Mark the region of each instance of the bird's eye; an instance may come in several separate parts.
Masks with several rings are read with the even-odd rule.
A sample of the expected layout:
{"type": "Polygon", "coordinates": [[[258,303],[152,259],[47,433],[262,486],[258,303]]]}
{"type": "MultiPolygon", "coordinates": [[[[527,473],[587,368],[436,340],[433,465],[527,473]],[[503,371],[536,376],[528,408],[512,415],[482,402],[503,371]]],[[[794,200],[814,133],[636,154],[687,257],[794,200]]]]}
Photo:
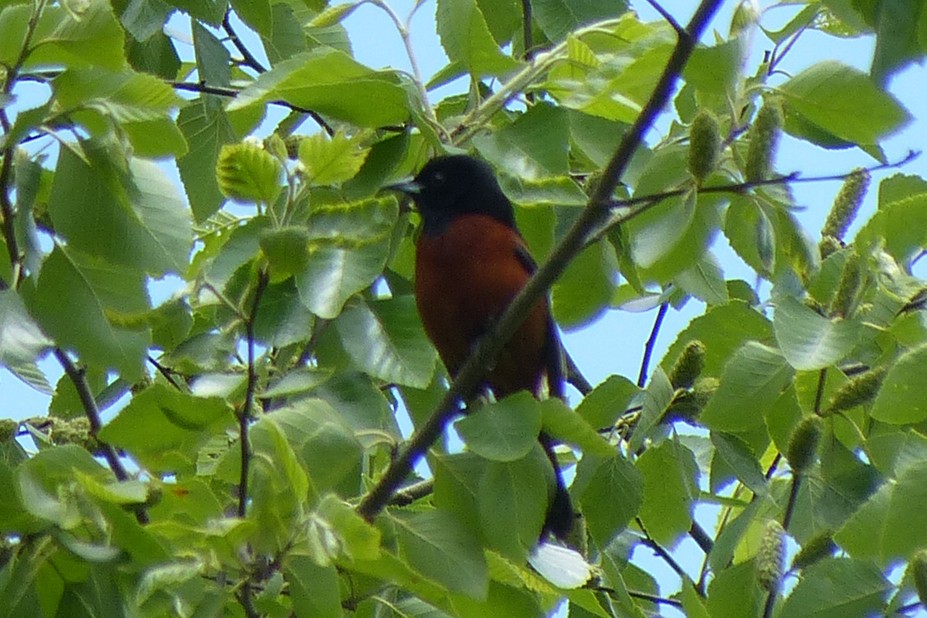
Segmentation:
{"type": "Polygon", "coordinates": [[[433,184],[436,186],[440,186],[444,184],[445,180],[445,176],[443,172],[435,172],[432,178],[433,184]]]}

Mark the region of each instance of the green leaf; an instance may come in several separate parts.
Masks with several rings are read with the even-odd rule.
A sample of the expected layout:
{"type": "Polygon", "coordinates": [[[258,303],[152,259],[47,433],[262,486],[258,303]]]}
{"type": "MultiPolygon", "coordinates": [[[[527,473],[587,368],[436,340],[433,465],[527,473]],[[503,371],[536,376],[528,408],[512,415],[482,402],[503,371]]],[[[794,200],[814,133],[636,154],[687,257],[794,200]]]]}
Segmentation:
{"type": "Polygon", "coordinates": [[[23,302],[19,295],[14,290],[2,290],[0,294],[0,365],[14,365],[31,362],[38,358],[52,343],[42,332],[29,315],[23,302]]]}
{"type": "Polygon", "coordinates": [[[369,152],[369,148],[363,148],[358,140],[349,138],[343,132],[339,131],[329,138],[322,132],[299,141],[299,160],[303,165],[310,184],[314,186],[338,184],[354,177],[362,166],[369,152]]]}
{"type": "Polygon", "coordinates": [[[878,21],[876,27],[876,46],[872,62],[871,73],[874,80],[885,88],[888,84],[888,79],[894,73],[922,57],[925,47],[918,42],[918,31],[925,19],[925,11],[922,3],[917,0],[892,0],[881,5],[878,12],[878,21]]]}
{"type": "Polygon", "coordinates": [[[459,520],[444,511],[416,512],[396,512],[391,515],[391,520],[395,523],[401,556],[408,565],[424,577],[440,584],[449,590],[460,592],[476,599],[485,599],[488,592],[488,577],[487,566],[482,550],[459,520]]]}
{"type": "Polygon", "coordinates": [[[235,12],[241,20],[261,36],[266,36],[270,33],[273,26],[273,20],[271,8],[271,4],[269,0],[231,0],[231,5],[235,12]]]}
{"type": "Polygon", "coordinates": [[[276,281],[285,279],[304,270],[309,261],[309,234],[304,226],[287,226],[282,228],[265,230],[260,237],[261,250],[267,258],[270,266],[271,278],[276,281]]]}
{"type": "Polygon", "coordinates": [[[553,480],[551,464],[538,445],[525,457],[515,460],[489,462],[480,479],[477,496],[482,533],[489,545],[507,557],[517,561],[525,560],[529,550],[537,543],[544,521],[548,503],[549,487],[553,480]]]}
{"type": "Polygon", "coordinates": [[[688,343],[697,340],[702,342],[706,348],[704,368],[701,375],[706,376],[719,377],[731,356],[748,341],[753,340],[762,342],[771,340],[773,330],[770,322],[761,314],[742,301],[734,301],[728,304],[710,308],[705,314],[694,319],[677,337],[661,361],[661,365],[666,371],[670,370],[688,343]]]}
{"type": "Polygon", "coordinates": [[[186,155],[178,159],[177,164],[196,222],[202,222],[219,209],[223,200],[215,174],[216,164],[221,147],[226,144],[233,142],[236,138],[234,131],[223,108],[207,99],[191,102],[179,111],[177,124],[191,148],[186,155]]]}
{"type": "Polygon", "coordinates": [[[236,144],[226,144],[221,147],[216,164],[216,177],[220,191],[226,196],[237,200],[259,202],[272,206],[282,189],[281,180],[283,168],[279,160],[258,145],[245,142],[236,144]]]}
{"type": "Polygon", "coordinates": [[[813,616],[830,617],[875,615],[883,612],[886,598],[893,587],[876,566],[868,562],[845,558],[826,558],[802,571],[801,579],[782,607],[780,616],[813,616]]]}
{"type": "Polygon", "coordinates": [[[700,421],[711,430],[735,432],[744,431],[754,428],[762,423],[766,412],[774,403],[782,390],[788,384],[794,372],[780,351],[755,342],[748,342],[731,356],[720,378],[720,386],[700,416],[700,421]]]}
{"type": "Polygon", "coordinates": [[[927,345],[922,345],[903,354],[890,368],[883,381],[871,411],[872,418],[892,424],[915,424],[927,418],[927,382],[923,379],[925,364],[927,360],[927,345]]]}
{"type": "Polygon", "coordinates": [[[263,74],[244,90],[228,107],[229,112],[271,100],[280,99],[293,105],[309,109],[359,126],[372,128],[403,123],[409,116],[407,94],[394,73],[374,71],[358,63],[345,53],[331,48],[320,48],[309,53],[279,63],[271,70],[263,74]]]}
{"type": "Polygon", "coordinates": [[[792,297],[782,297],[776,303],[776,309],[773,324],[776,337],[782,352],[791,366],[798,370],[818,370],[832,365],[849,353],[860,340],[862,328],[858,322],[827,318],[822,316],[792,297]]]}
{"type": "Polygon", "coordinates": [[[675,280],[685,292],[710,305],[723,305],[729,301],[729,295],[721,266],[715,257],[711,253],[706,253],[693,265],[679,274],[675,280]]]}
{"type": "Polygon", "coordinates": [[[541,429],[541,411],[539,403],[528,392],[521,392],[505,398],[501,401],[480,406],[455,424],[457,430],[470,450],[483,457],[494,461],[511,462],[524,458],[536,443],[541,429]]]}
{"type": "Polygon", "coordinates": [[[541,29],[550,41],[555,43],[564,40],[567,34],[583,26],[609,18],[617,17],[628,10],[628,3],[621,0],[617,1],[609,0],[592,0],[581,2],[576,2],[568,0],[536,0],[532,4],[534,17],[541,29]]]}
{"type": "Polygon", "coordinates": [[[202,83],[218,87],[229,87],[231,82],[231,61],[229,52],[218,39],[197,21],[194,21],[192,31],[198,76],[202,83]]]}
{"type": "Polygon", "coordinates": [[[569,171],[568,161],[569,139],[566,110],[541,101],[517,117],[515,121],[495,131],[475,137],[473,141],[482,156],[498,168],[512,175],[531,180],[548,176],[567,175],[569,171]]]}
{"type": "Polygon", "coordinates": [[[301,302],[293,280],[289,279],[280,283],[269,285],[262,296],[258,313],[254,324],[255,338],[259,341],[273,347],[280,348],[308,339],[314,324],[312,315],[301,302]]]}
{"type": "Polygon", "coordinates": [[[643,501],[640,507],[639,515],[645,526],[647,531],[657,542],[667,546],[674,546],[681,535],[687,532],[691,526],[695,498],[699,495],[698,478],[698,467],[692,452],[675,441],[668,440],[655,447],[648,448],[636,462],[636,467],[641,474],[643,481],[643,501]]]}
{"type": "Polygon", "coordinates": [[[305,465],[314,491],[320,493],[332,490],[344,490],[352,495],[357,491],[363,450],[352,429],[341,415],[326,402],[316,398],[303,398],[275,411],[273,415],[274,421],[284,432],[305,465]]]}
{"type": "Polygon", "coordinates": [[[425,334],[414,308],[414,299],[410,296],[401,296],[390,299],[365,303],[357,302],[346,309],[336,323],[343,344],[354,363],[367,373],[386,382],[402,384],[424,389],[430,382],[434,370],[436,355],[425,334]]]}
{"type": "Polygon", "coordinates": [[[617,375],[611,375],[603,382],[595,387],[580,403],[576,409],[576,413],[586,420],[590,426],[596,429],[600,429],[611,426],[626,410],[632,399],[639,393],[640,389],[632,382],[623,376],[617,375]]]}
{"type": "Polygon", "coordinates": [[[215,27],[219,26],[225,13],[228,4],[228,0],[165,0],[170,4],[180,9],[195,18],[203,21],[215,27]]]}
{"type": "Polygon", "coordinates": [[[176,471],[192,469],[197,457],[197,450],[214,434],[218,434],[234,424],[234,417],[227,403],[217,398],[202,398],[180,392],[164,384],[155,384],[136,395],[128,405],[99,432],[100,439],[114,446],[128,451],[145,466],[155,471],[176,471]]]}
{"type": "MultiPolygon", "coordinates": [[[[116,123],[132,123],[167,118],[171,110],[179,106],[182,101],[170,86],[153,76],[128,70],[109,71],[96,67],[84,69],[67,70],[54,80],[53,87],[55,98],[65,114],[90,110],[103,114],[116,123]]],[[[88,127],[93,129],[94,125],[90,123],[88,127]]]]}
{"type": "Polygon", "coordinates": [[[82,3],[80,12],[71,13],[60,7],[46,7],[42,13],[31,41],[31,52],[26,59],[25,68],[31,68],[51,65],[72,67],[93,66],[116,70],[125,66],[124,42],[124,31],[114,15],[109,0],[88,0],[82,3]]]}
{"type": "Polygon", "coordinates": [[[606,546],[638,513],[643,500],[643,478],[639,470],[620,454],[607,459],[584,457],[579,463],[574,489],[580,500],[590,535],[600,547],[606,546]]]}
{"type": "Polygon", "coordinates": [[[857,234],[857,243],[867,246],[881,246],[901,264],[907,265],[916,257],[927,244],[927,194],[918,186],[908,195],[887,201],[880,198],[879,209],[857,234]]]}
{"type": "Polygon", "coordinates": [[[503,54],[492,35],[481,10],[476,0],[438,0],[436,12],[437,31],[446,54],[452,63],[461,63],[470,74],[477,78],[489,76],[502,76],[516,68],[518,64],[514,59],[503,54]]]}
{"type": "Polygon", "coordinates": [[[251,428],[249,435],[252,444],[251,477],[248,511],[248,517],[257,523],[258,534],[253,543],[264,551],[279,551],[286,546],[293,533],[293,527],[302,521],[312,485],[293,447],[278,422],[277,414],[262,416],[251,428]]]}
{"type": "MultiPolygon", "coordinates": [[[[711,432],[711,443],[715,448],[713,461],[722,461],[746,487],[756,494],[761,495],[765,494],[767,489],[765,475],[756,457],[751,451],[748,444],[735,434],[728,434],[721,432],[711,432]]],[[[721,485],[714,479],[714,469],[711,481],[713,490],[721,485]]]]}
{"type": "Polygon", "coordinates": [[[296,284],[303,304],[317,316],[328,319],[337,317],[350,297],[371,285],[381,273],[388,254],[390,231],[397,215],[395,200],[370,200],[321,207],[314,210],[308,224],[309,233],[314,240],[310,248],[310,258],[307,268],[296,276],[296,284]]]}
{"type": "Polygon", "coordinates": [[[453,513],[461,522],[474,531],[479,530],[482,526],[478,497],[483,474],[490,462],[468,451],[454,454],[432,453],[435,480],[434,503],[438,509],[453,513]]]}
{"type": "Polygon", "coordinates": [[[707,600],[707,606],[710,616],[723,616],[731,618],[752,618],[761,614],[763,601],[765,597],[756,581],[756,565],[752,561],[725,567],[720,570],[709,585],[707,600]]]}
{"type": "Polygon", "coordinates": [[[573,445],[580,449],[585,454],[603,457],[609,457],[614,453],[614,449],[584,417],[570,409],[564,402],[556,398],[551,398],[541,402],[543,430],[547,435],[573,445]]]}
{"type": "Polygon", "coordinates": [[[615,287],[617,264],[613,246],[608,242],[603,240],[588,246],[571,261],[566,270],[552,287],[552,309],[557,322],[566,330],[580,327],[595,319],[607,309],[615,287]]]}
{"type": "Polygon", "coordinates": [[[307,556],[289,555],[286,561],[284,576],[288,584],[294,612],[297,618],[340,618],[343,614],[341,604],[340,583],[338,573],[334,565],[320,566],[307,556]]]}
{"type": "Polygon", "coordinates": [[[192,226],[186,206],[162,168],[153,162],[132,158],[126,171],[118,153],[99,142],[91,141],[81,143],[90,162],[85,162],[66,147],[61,150],[49,201],[49,210],[56,232],[67,238],[69,247],[106,260],[116,266],[132,267],[154,276],[160,276],[170,272],[180,273],[186,270],[192,242],[192,226]]]}
{"type": "Polygon", "coordinates": [[[141,315],[148,311],[150,307],[143,276],[140,272],[57,246],[45,261],[36,288],[26,299],[27,305],[44,332],[48,333],[60,346],[75,349],[83,362],[119,371],[127,379],[133,381],[142,377],[144,360],[149,344],[149,335],[144,328],[136,330],[116,326],[109,318],[120,314],[141,315]]]}
{"type": "Polygon", "coordinates": [[[785,97],[788,107],[819,127],[836,136],[861,145],[877,144],[880,139],[899,129],[911,119],[909,113],[895,98],[874,84],[865,73],[837,61],[829,60],[814,65],[786,82],[779,90],[785,97]]]}

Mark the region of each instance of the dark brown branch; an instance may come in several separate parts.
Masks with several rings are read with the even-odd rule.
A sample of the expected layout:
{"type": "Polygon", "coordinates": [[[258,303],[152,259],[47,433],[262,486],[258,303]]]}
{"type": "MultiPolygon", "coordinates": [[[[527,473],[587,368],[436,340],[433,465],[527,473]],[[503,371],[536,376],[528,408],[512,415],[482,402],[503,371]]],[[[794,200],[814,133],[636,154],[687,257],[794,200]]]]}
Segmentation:
{"type": "Polygon", "coordinates": [[[259,272],[250,314],[245,324],[247,341],[247,383],[245,397],[241,410],[238,414],[241,464],[240,479],[238,494],[238,517],[245,517],[248,497],[248,480],[251,456],[251,449],[248,431],[251,418],[252,418],[257,381],[257,375],[255,369],[255,339],[254,326],[261,298],[269,280],[267,272],[263,270],[259,272]]]}
{"type": "Polygon", "coordinates": [[[523,43],[524,49],[523,56],[526,61],[531,61],[534,56],[534,47],[532,31],[532,13],[531,0],[522,0],[523,34],[523,43]]]}
{"type": "Polygon", "coordinates": [[[657,2],[654,0],[647,0],[648,4],[661,15],[661,16],[675,31],[678,38],[686,35],[685,31],[670,13],[657,2]]]}
{"type": "Polygon", "coordinates": [[[229,39],[242,56],[244,65],[248,66],[259,73],[263,73],[267,70],[254,56],[237,35],[230,23],[230,10],[225,13],[222,23],[223,28],[229,36],[229,39]]]}
{"type": "MultiPolygon", "coordinates": [[[[180,82],[175,81],[173,82],[167,82],[176,90],[198,93],[209,94],[232,98],[236,97],[243,91],[240,89],[225,87],[213,86],[202,83],[180,82]]],[[[283,100],[274,100],[267,103],[283,107],[299,113],[305,114],[310,117],[330,136],[336,133],[334,129],[319,113],[307,108],[302,107],[283,100]]],[[[404,127],[380,127],[386,130],[404,131],[404,127]]]]}
{"type": "Polygon", "coordinates": [[[566,368],[566,377],[568,382],[572,385],[584,396],[588,395],[594,388],[592,384],[586,379],[570,354],[564,348],[564,357],[566,368]]]}
{"type": "Polygon", "coordinates": [[[649,368],[649,363],[651,359],[658,335],[669,306],[669,302],[663,302],[660,306],[654,321],[653,327],[646,343],[637,382],[638,387],[643,388],[646,384],[646,380],[649,368]]]}
{"type": "Polygon", "coordinates": [[[694,519],[689,531],[689,535],[706,555],[712,551],[713,547],[713,541],[707,533],[694,519]]]}
{"type": "MultiPolygon", "coordinates": [[[[78,396],[90,425],[90,434],[98,444],[100,450],[114,474],[119,481],[125,481],[130,478],[114,448],[99,439],[98,433],[102,426],[99,409],[83,370],[79,368],[61,348],[56,347],[52,350],[54,355],[77,391],[78,396]]],[[[146,524],[149,520],[146,511],[142,505],[134,505],[134,509],[137,521],[141,524],[146,524]]]]}
{"type": "Polygon", "coordinates": [[[426,423],[412,437],[407,445],[357,507],[358,513],[370,521],[382,510],[417,462],[444,431],[446,425],[459,409],[460,403],[475,394],[484,376],[503,346],[539,300],[562,274],[572,259],[582,250],[589,235],[607,217],[611,197],[631,159],[648,131],[669,100],[681,73],[698,40],[720,4],[720,0],[703,0],[689,24],[686,35],[680,38],[649,100],[632,126],[624,135],[605,171],[598,189],[566,235],[556,247],[548,260],[535,274],[499,319],[488,335],[480,340],[435,411],[426,423]]]}
{"type": "Polygon", "coordinates": [[[160,364],[159,362],[149,355],[146,360],[176,389],[182,391],[183,389],[180,385],[174,378],[170,369],[160,364]]]}
{"type": "Polygon", "coordinates": [[[667,605],[678,608],[684,607],[681,601],[674,599],[670,599],[653,595],[648,593],[630,590],[627,590],[628,596],[658,604],[667,605]]]}
{"type": "Polygon", "coordinates": [[[644,526],[640,517],[636,517],[635,519],[644,536],[641,540],[641,543],[655,552],[657,556],[664,560],[671,569],[685,582],[689,577],[675,559],[660,545],[651,537],[644,526]]]}
{"type": "Polygon", "coordinates": [[[397,506],[405,506],[417,500],[430,494],[434,491],[434,479],[427,479],[400,489],[396,492],[390,501],[390,505],[397,506]]]}

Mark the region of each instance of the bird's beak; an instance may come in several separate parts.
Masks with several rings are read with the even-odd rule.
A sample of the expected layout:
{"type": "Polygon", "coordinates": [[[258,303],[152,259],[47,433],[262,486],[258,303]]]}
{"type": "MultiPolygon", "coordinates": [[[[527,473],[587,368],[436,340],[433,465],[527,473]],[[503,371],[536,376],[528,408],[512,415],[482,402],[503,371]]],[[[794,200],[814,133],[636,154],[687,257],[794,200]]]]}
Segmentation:
{"type": "Polygon", "coordinates": [[[422,186],[413,179],[408,179],[402,181],[384,186],[383,189],[397,191],[413,197],[419,195],[422,190],[422,186]]]}

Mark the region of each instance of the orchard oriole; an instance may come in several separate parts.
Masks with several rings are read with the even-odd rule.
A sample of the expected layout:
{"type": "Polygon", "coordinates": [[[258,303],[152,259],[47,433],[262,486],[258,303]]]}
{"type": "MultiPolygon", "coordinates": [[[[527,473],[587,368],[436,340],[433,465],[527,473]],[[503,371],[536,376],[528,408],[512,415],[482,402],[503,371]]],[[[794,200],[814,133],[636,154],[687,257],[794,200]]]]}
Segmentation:
{"type": "MultiPolygon", "coordinates": [[[[513,206],[500,187],[491,168],[483,161],[464,155],[441,156],[428,162],[412,181],[390,186],[411,196],[421,214],[423,225],[416,244],[415,291],[416,303],[426,331],[451,375],[458,372],[474,346],[525,285],[536,267],[515,224],[513,206]]],[[[534,306],[526,319],[505,345],[486,377],[485,384],[498,399],[520,390],[528,390],[540,398],[545,378],[550,396],[563,397],[562,346],[546,298],[534,306]]],[[[539,439],[555,470],[556,490],[550,502],[542,535],[549,532],[562,539],[570,532],[574,515],[571,502],[554,455],[550,438],[542,433],[539,439]]]]}

